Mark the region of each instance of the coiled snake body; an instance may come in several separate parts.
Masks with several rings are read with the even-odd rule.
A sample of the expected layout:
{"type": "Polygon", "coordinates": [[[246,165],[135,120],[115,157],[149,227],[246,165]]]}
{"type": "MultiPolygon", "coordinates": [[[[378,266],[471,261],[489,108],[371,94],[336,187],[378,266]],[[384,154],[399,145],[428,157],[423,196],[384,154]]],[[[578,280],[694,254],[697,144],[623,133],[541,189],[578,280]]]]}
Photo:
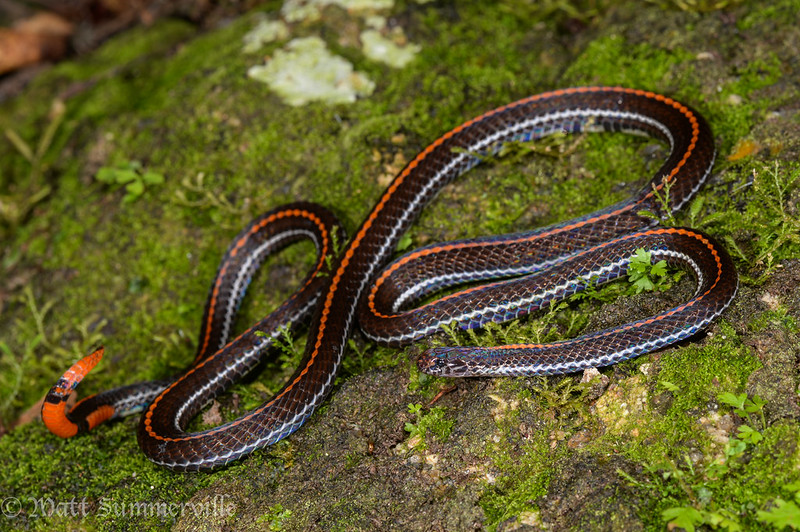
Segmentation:
{"type": "Polygon", "coordinates": [[[710,129],[698,113],[673,99],[645,91],[614,87],[584,87],[539,94],[490,111],[451,130],[419,153],[391,183],[348,244],[329,267],[337,220],[325,209],[309,203],[290,204],[263,215],[237,236],[224,257],[208,299],[195,363],[175,379],[127,386],[86,398],[66,414],[65,399],[101,356],[102,349],[81,360],[63,376],[46,397],[42,412],[46,425],[59,436],[70,437],[105,420],[145,409],[137,434],[141,448],[153,462],[177,470],[201,470],[223,465],[279,440],[297,430],[327,396],[339,368],[347,342],[357,319],[368,338],[393,345],[412,342],[454,321],[466,329],[522,316],[584,289],[589,283],[602,284],[625,275],[631,258],[639,248],[650,252],[652,261],[664,260],[689,270],[697,280],[697,291],[689,301],[655,316],[561,342],[486,348],[438,348],[425,352],[417,363],[424,372],[448,376],[556,374],[609,365],[671,344],[694,335],[722,313],[737,292],[737,275],[729,257],[713,238],[693,229],[658,227],[639,211],[665,214],[657,196],[668,186],[669,210],[677,210],[697,191],[711,171],[716,153],[710,129]],[[443,243],[421,248],[386,265],[404,232],[439,189],[509,141],[530,141],[558,132],[619,131],[647,135],[669,143],[670,155],[650,182],[632,198],[591,214],[532,232],[443,243]],[[234,421],[196,433],[186,433],[183,427],[208,402],[256,365],[287,323],[299,324],[312,316],[305,354],[298,369],[276,396],[234,421]],[[233,316],[252,274],[267,255],[300,238],[310,238],[317,246],[318,264],[301,289],[275,312],[228,343],[233,316]],[[418,307],[413,304],[436,291],[466,283],[470,287],[418,307]]]}

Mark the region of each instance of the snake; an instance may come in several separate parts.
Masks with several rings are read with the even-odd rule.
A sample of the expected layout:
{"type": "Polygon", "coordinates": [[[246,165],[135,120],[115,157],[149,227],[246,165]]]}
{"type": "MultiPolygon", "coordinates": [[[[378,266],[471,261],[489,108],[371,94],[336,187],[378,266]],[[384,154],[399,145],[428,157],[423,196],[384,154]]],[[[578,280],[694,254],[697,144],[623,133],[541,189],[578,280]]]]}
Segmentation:
{"type": "Polygon", "coordinates": [[[519,318],[586,290],[627,276],[635,255],[644,249],[653,265],[658,261],[690,272],[697,285],[690,299],[652,316],[562,341],[486,347],[432,347],[416,360],[420,371],[447,377],[553,375],[611,365],[689,339],[709,326],[733,302],[739,278],[730,256],[714,237],[698,230],[658,224],[691,199],[712,172],[716,153],[713,135],[705,119],[694,109],[669,97],[641,89],[596,86],[568,88],[537,94],[491,110],[450,130],[419,152],[398,174],[348,241],[336,217],[318,204],[299,202],[279,207],[254,220],[234,239],[222,259],[206,303],[195,360],[188,369],[169,379],[129,385],[87,397],[69,409],[65,404],[77,385],[104,355],[101,347],[72,366],[46,395],[42,409],[43,422],[56,436],[73,437],[107,420],[143,411],[137,434],[139,446],[150,461],[177,471],[212,470],[286,438],[302,425],[330,394],[350,338],[358,325],[368,339],[387,345],[407,345],[454,323],[464,330],[519,318]],[[643,135],[668,144],[669,154],[656,173],[631,197],[590,214],[531,231],[431,244],[394,259],[400,239],[436,193],[458,176],[498,153],[508,143],[534,141],[551,135],[606,131],[643,135]],[[205,405],[254,368],[287,330],[308,323],[308,340],[297,370],[272,398],[238,418],[206,430],[187,432],[187,425],[205,405]],[[316,250],[315,266],[296,293],[271,314],[229,341],[236,312],[254,273],[268,256],[303,238],[312,241],[316,250]]]}

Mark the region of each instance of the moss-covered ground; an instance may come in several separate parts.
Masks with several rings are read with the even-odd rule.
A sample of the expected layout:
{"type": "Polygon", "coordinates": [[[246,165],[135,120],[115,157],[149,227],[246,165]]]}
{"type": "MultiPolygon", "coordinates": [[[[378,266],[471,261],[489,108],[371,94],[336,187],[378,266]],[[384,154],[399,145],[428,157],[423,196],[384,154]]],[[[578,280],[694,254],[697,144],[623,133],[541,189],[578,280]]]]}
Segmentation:
{"type": "MultiPolygon", "coordinates": [[[[408,66],[396,70],[367,59],[356,45],[365,17],[332,5],[318,19],[291,23],[292,36],[321,36],[329,48],[377,83],[373,94],[352,104],[289,106],[245,72],[283,44],[266,44],[258,54],[243,53],[243,37],[266,14],[276,18],[277,1],[203,33],[181,21],[165,20],[121,34],[90,55],[51,67],[15,99],[0,104],[0,426],[0,529],[250,529],[288,530],[463,529],[648,530],[703,527],[736,530],[800,527],[800,371],[800,225],[799,1],[753,2],[534,2],[510,0],[496,3],[402,2],[379,13],[422,49],[408,66]],[[304,198],[333,208],[352,232],[393,174],[439,134],[491,108],[543,90],[583,84],[623,85],[665,93],[695,107],[708,119],[716,135],[719,161],[697,200],[677,216],[677,223],[704,229],[726,243],[743,279],[737,301],[707,333],[678,346],[603,370],[587,384],[578,376],[450,381],[420,375],[412,361],[422,347],[378,348],[356,334],[331,398],[300,431],[278,444],[213,474],[172,473],[153,465],[138,451],[132,417],[70,440],[56,439],[37,421],[16,425],[70,364],[101,342],[108,355],[80,388],[82,394],[174,373],[190,362],[208,285],[230,240],[252,217],[283,203],[304,198]]],[[[623,135],[590,135],[547,143],[550,153],[508,157],[476,169],[443,192],[410,231],[410,247],[464,236],[513,231],[563,220],[621,200],[646,181],[663,161],[667,146],[623,135]]],[[[691,295],[689,279],[681,279],[671,291],[635,295],[623,284],[528,321],[473,334],[442,334],[433,343],[550,340],[641,317],[691,295]]],[[[313,260],[311,245],[299,245],[276,257],[258,275],[242,308],[239,331],[287,298],[313,260]]],[[[233,418],[269,397],[294,370],[302,338],[221,399],[223,417],[233,418]]]]}

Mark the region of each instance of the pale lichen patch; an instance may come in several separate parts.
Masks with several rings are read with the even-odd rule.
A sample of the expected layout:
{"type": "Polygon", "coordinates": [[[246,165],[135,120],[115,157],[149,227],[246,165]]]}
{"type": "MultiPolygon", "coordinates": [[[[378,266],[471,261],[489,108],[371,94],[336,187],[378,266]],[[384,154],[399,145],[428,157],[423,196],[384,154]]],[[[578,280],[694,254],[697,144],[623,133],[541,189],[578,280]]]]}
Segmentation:
{"type": "Polygon", "coordinates": [[[284,40],[288,38],[290,34],[288,26],[282,20],[276,20],[262,19],[255,27],[243,36],[244,45],[243,52],[248,53],[255,53],[263,46],[271,42],[284,40]]]}
{"type": "MultiPolygon", "coordinates": [[[[421,50],[421,46],[407,43],[403,46],[399,45],[395,40],[384,37],[380,32],[374,29],[370,29],[362,32],[360,37],[363,47],[364,54],[370,59],[381,62],[395,68],[402,68],[412,61],[416,54],[421,50]]],[[[404,41],[404,35],[400,34],[401,37],[404,41]]]]}
{"type": "Polygon", "coordinates": [[[335,5],[351,12],[366,11],[388,9],[394,6],[394,0],[287,0],[281,8],[281,14],[288,21],[293,22],[318,20],[321,16],[321,12],[326,6],[335,5]]]}
{"type": "Polygon", "coordinates": [[[267,64],[253,66],[248,71],[248,76],[265,83],[287,103],[294,106],[303,105],[312,101],[322,101],[330,103],[353,103],[357,97],[370,95],[375,90],[375,83],[361,73],[354,71],[352,64],[343,58],[330,53],[321,39],[316,36],[291,40],[283,50],[277,50],[274,56],[267,64]]]}
{"type": "MultiPolygon", "coordinates": [[[[287,0],[282,6],[278,20],[261,16],[257,25],[243,36],[243,53],[256,53],[267,44],[288,39],[297,27],[308,27],[310,23],[321,20],[323,9],[329,6],[336,6],[347,11],[344,23],[325,23],[331,27],[327,34],[338,34],[338,46],[358,48],[367,58],[395,68],[406,67],[421,49],[420,45],[409,43],[402,27],[396,25],[390,29],[384,12],[394,6],[394,0],[287,0]]],[[[320,36],[308,36],[294,39],[267,59],[267,64],[249,67],[248,77],[267,83],[288,105],[299,106],[315,100],[336,104],[354,102],[356,98],[372,94],[376,85],[362,73],[354,71],[352,64],[343,57],[331,54],[320,36]]]]}

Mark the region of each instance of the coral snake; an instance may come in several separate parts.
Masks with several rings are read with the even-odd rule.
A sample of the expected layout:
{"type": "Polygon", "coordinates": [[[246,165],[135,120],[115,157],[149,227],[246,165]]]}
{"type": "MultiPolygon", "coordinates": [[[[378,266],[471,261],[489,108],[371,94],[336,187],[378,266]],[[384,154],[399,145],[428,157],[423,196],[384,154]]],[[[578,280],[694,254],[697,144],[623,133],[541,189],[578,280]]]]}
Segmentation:
{"type": "Polygon", "coordinates": [[[696,292],[687,302],[653,316],[569,340],[544,345],[528,344],[486,348],[435,348],[424,353],[417,363],[424,372],[448,376],[557,374],[613,364],[691,337],[721,314],[736,294],[738,278],[730,257],[712,237],[692,229],[659,226],[641,210],[664,216],[685,204],[710,174],[715,157],[714,139],[704,119],[689,107],[667,97],[646,91],[615,87],[581,87],[538,94],[492,110],[449,131],[424,149],[398,174],[337,258],[331,258],[339,224],[326,209],[306,202],[283,206],[259,218],[236,237],[223,259],[207,300],[196,361],[174,379],[136,384],[90,396],[66,412],[65,401],[82,378],[102,356],[102,348],[72,366],[49,392],[42,407],[43,422],[58,436],[69,437],[92,428],[105,420],[144,410],[138,432],[139,445],[151,461],[175,470],[202,470],[220,466],[276,442],[298,429],[330,393],[356,319],[368,338],[388,344],[406,344],[436,331],[441,325],[456,322],[464,329],[520,317],[587,288],[625,276],[632,256],[639,248],[649,251],[653,262],[661,260],[690,271],[698,282],[696,292]],[[509,141],[530,141],[552,134],[584,131],[619,131],[646,135],[669,143],[669,156],[652,179],[633,197],[591,214],[530,232],[433,244],[409,253],[386,266],[404,232],[434,195],[445,185],[509,141]],[[235,420],[194,434],[183,430],[203,406],[256,366],[287,324],[305,323],[311,317],[305,354],[296,372],[273,398],[235,420]],[[316,266],[299,291],[273,313],[228,343],[234,316],[253,273],[269,254],[303,237],[313,241],[317,251],[316,266]],[[465,284],[469,286],[430,303],[418,303],[436,292],[465,284]]]}

